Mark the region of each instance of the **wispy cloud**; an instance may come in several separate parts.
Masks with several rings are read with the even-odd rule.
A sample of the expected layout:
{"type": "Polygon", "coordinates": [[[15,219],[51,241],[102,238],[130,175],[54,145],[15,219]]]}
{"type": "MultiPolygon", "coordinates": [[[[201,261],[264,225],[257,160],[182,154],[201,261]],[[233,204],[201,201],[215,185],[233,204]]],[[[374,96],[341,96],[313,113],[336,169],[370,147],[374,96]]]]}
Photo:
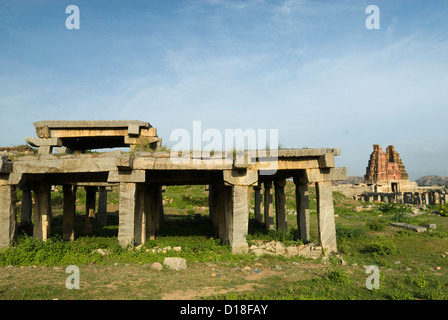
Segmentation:
{"type": "MultiPolygon", "coordinates": [[[[70,33],[65,30],[52,31],[54,21],[38,30],[29,26],[13,24],[15,15],[26,15],[11,9],[6,28],[21,37],[5,36],[0,44],[0,112],[0,145],[22,143],[25,135],[33,135],[32,121],[49,119],[139,119],[151,122],[167,144],[171,130],[182,127],[189,129],[193,120],[202,120],[204,128],[278,128],[280,143],[286,147],[341,147],[343,151],[338,164],[346,165],[357,174],[362,174],[373,143],[396,144],[400,153],[406,154],[435,135],[446,135],[444,121],[448,116],[448,41],[445,34],[434,32],[439,24],[443,27],[446,23],[440,12],[434,12],[408,24],[402,10],[414,10],[405,3],[390,7],[389,2],[381,2],[381,30],[371,32],[365,29],[365,3],[346,1],[331,2],[300,0],[265,1],[193,0],[183,2],[176,7],[166,6],[158,8],[157,2],[152,2],[150,8],[127,9],[125,17],[114,23],[106,11],[118,19],[121,7],[120,2],[114,2],[94,20],[88,21],[89,14],[100,9],[87,2],[81,4],[82,27],[79,33],[70,33]]],[[[442,139],[435,144],[441,148],[448,148],[448,142],[442,139]]],[[[34,7],[27,14],[44,14],[34,7]]],[[[414,164],[424,156],[415,153],[414,164]]]]}

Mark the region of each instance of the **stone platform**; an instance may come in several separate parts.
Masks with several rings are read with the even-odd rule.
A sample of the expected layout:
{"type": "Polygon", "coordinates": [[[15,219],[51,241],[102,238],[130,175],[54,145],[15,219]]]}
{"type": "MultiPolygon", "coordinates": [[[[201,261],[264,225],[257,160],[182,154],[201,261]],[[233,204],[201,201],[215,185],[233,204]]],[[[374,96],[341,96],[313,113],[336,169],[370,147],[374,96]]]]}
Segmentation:
{"type": "MultiPolygon", "coordinates": [[[[347,179],[347,168],[335,167],[334,157],[340,154],[340,149],[321,148],[317,149],[293,149],[250,152],[245,151],[242,163],[236,159],[197,159],[192,154],[182,163],[175,162],[169,152],[136,152],[128,153],[118,150],[110,152],[87,154],[42,154],[18,157],[12,161],[6,156],[0,157],[0,247],[11,245],[16,233],[17,216],[15,188],[20,188],[23,194],[21,220],[32,222],[34,236],[46,240],[50,236],[51,198],[51,186],[62,185],[64,194],[63,215],[63,239],[73,240],[76,196],[76,189],[83,187],[87,193],[86,216],[88,226],[101,222],[100,210],[95,212],[95,193],[100,191],[100,205],[104,206],[106,196],[105,187],[112,185],[119,185],[119,225],[118,240],[121,245],[140,244],[157,236],[163,218],[162,209],[162,187],[172,185],[209,185],[210,213],[215,231],[223,241],[230,244],[234,253],[248,252],[247,238],[249,217],[249,188],[255,189],[255,218],[264,222],[267,229],[278,228],[287,230],[285,189],[286,179],[292,178],[296,186],[297,220],[300,236],[305,242],[309,241],[309,231],[308,186],[313,182],[316,187],[317,208],[320,245],[324,250],[337,251],[332,191],[332,181],[347,179]],[[274,195],[276,207],[276,225],[273,220],[273,199],[274,195]],[[34,193],[34,207],[31,202],[31,193],[34,193]],[[264,212],[260,211],[264,201],[264,212]]],[[[42,122],[48,125],[40,139],[60,138],[64,146],[66,137],[56,137],[63,129],[56,129],[50,122],[42,122]]],[[[131,130],[128,125],[126,133],[137,132],[137,127],[131,130]]],[[[139,131],[149,129],[143,125],[139,131]]]]}

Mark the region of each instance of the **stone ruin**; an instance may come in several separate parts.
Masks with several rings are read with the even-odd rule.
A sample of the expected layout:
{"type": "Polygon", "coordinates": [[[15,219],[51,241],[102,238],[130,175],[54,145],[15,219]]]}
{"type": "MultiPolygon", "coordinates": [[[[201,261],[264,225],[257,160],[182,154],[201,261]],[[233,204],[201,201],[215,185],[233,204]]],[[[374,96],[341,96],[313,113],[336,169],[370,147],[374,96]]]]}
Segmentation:
{"type": "Polygon", "coordinates": [[[157,130],[147,122],[139,121],[41,121],[34,123],[37,137],[27,137],[26,141],[38,150],[37,154],[10,157],[6,154],[0,154],[0,248],[11,245],[17,233],[17,215],[31,226],[33,236],[46,241],[50,236],[52,211],[51,200],[52,186],[63,186],[63,240],[75,240],[76,190],[83,187],[86,192],[85,225],[87,233],[92,231],[95,224],[107,225],[106,205],[108,187],[117,186],[119,190],[119,220],[118,241],[122,246],[143,244],[146,240],[156,238],[164,219],[162,195],[162,187],[173,185],[209,185],[209,210],[214,230],[224,242],[230,244],[233,254],[248,252],[249,248],[246,238],[249,219],[249,188],[253,188],[255,197],[255,217],[269,229],[287,229],[285,189],[286,179],[293,179],[296,187],[297,223],[301,239],[306,243],[310,241],[308,187],[311,183],[315,185],[319,236],[319,247],[329,252],[337,251],[332,190],[332,181],[347,179],[346,167],[335,167],[335,158],[341,151],[333,148],[264,150],[263,155],[245,152],[245,163],[223,161],[218,163],[209,159],[196,159],[191,153],[189,163],[176,163],[171,160],[169,153],[160,148],[161,140],[157,135],[157,130]],[[133,152],[118,150],[99,153],[89,153],[85,150],[129,147],[133,152]],[[21,210],[17,212],[16,188],[22,189],[21,210]],[[148,151],[137,151],[136,146],[143,144],[149,146],[148,151]],[[276,173],[266,174],[266,169],[275,163],[276,173]],[[273,204],[274,192],[275,198],[276,223],[274,225],[273,204]],[[98,205],[94,202],[99,191],[98,205]],[[52,154],[56,150],[61,154],[52,154]]]}
{"type": "Polygon", "coordinates": [[[417,183],[409,181],[409,176],[406,171],[402,161],[399,155],[395,150],[394,145],[389,145],[384,153],[382,149],[379,145],[374,144],[373,147],[374,151],[371,153],[364,179],[367,185],[372,186],[373,192],[395,193],[402,192],[411,192],[417,190],[417,183]]]}
{"type": "Polygon", "coordinates": [[[393,145],[389,145],[385,153],[379,145],[373,144],[373,151],[370,156],[364,177],[364,183],[355,185],[340,185],[334,189],[358,200],[373,202],[375,201],[387,203],[391,202],[404,204],[427,205],[438,204],[442,204],[446,202],[446,196],[447,190],[443,187],[418,187],[417,183],[409,180],[409,176],[407,172],[400,156],[393,145]]]}

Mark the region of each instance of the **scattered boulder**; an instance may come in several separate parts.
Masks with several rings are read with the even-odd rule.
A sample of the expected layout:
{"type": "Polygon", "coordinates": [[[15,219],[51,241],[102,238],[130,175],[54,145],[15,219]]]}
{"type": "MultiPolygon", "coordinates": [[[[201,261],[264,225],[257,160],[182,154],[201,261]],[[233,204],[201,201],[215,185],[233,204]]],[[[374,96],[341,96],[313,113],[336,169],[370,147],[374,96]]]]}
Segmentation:
{"type": "Polygon", "coordinates": [[[178,271],[185,269],[187,269],[187,264],[185,259],[176,257],[168,257],[164,259],[163,265],[167,266],[168,268],[173,270],[178,271]]]}
{"type": "Polygon", "coordinates": [[[151,264],[150,268],[155,270],[160,271],[163,269],[163,265],[161,263],[157,262],[156,262],[152,264],[151,264]]]}

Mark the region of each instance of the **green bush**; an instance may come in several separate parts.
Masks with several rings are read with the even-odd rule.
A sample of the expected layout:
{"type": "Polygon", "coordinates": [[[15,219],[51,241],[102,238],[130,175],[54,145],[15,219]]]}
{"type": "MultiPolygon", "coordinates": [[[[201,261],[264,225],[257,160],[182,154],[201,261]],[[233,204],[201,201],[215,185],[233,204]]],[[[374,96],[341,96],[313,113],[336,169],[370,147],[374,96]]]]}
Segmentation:
{"type": "Polygon", "coordinates": [[[337,240],[339,241],[343,240],[359,238],[365,236],[365,230],[361,227],[349,227],[336,224],[336,232],[337,240]]]}
{"type": "Polygon", "coordinates": [[[416,273],[417,274],[407,275],[406,280],[409,284],[414,285],[415,285],[420,288],[423,288],[427,286],[428,285],[428,281],[426,280],[424,275],[422,271],[419,268],[416,273]]]}
{"type": "Polygon", "coordinates": [[[344,284],[349,284],[350,282],[350,281],[347,274],[343,271],[339,269],[334,269],[330,271],[329,272],[326,277],[329,280],[335,283],[344,284]]]}
{"type": "Polygon", "coordinates": [[[439,211],[440,215],[446,217],[448,216],[448,205],[444,204],[445,205],[441,205],[439,211]]]}
{"type": "Polygon", "coordinates": [[[390,203],[380,203],[379,206],[379,210],[384,213],[388,213],[405,212],[410,212],[411,210],[409,207],[404,204],[390,203]]]}
{"type": "Polygon", "coordinates": [[[376,221],[370,221],[366,223],[366,225],[367,229],[373,231],[383,231],[385,229],[385,225],[383,223],[376,221]]]}
{"type": "Polygon", "coordinates": [[[368,252],[375,254],[382,255],[390,255],[399,253],[399,251],[397,247],[391,242],[387,242],[385,241],[381,242],[377,241],[373,241],[366,247],[365,251],[368,252]]]}
{"type": "Polygon", "coordinates": [[[62,205],[63,203],[63,193],[59,191],[57,192],[51,192],[51,197],[52,205],[62,205]]]}

